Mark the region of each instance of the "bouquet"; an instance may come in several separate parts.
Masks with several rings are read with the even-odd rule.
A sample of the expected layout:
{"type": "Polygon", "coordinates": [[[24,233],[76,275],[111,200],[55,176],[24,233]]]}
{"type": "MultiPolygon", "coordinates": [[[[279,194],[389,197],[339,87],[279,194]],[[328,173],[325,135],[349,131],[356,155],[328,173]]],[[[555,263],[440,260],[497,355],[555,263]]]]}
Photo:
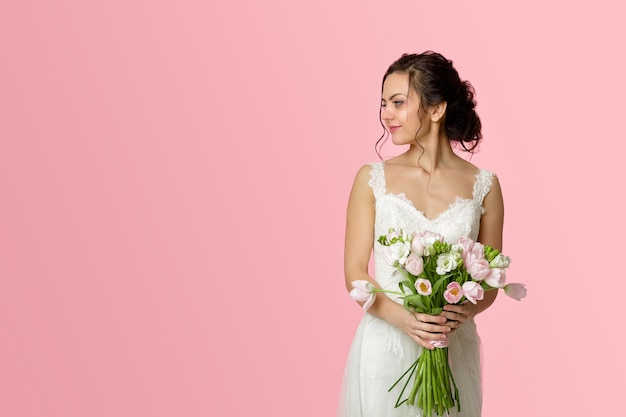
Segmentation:
{"type": "MultiPolygon", "coordinates": [[[[399,295],[407,311],[439,315],[446,304],[473,303],[483,299],[485,291],[503,289],[507,295],[518,300],[526,296],[525,284],[507,283],[505,271],[511,260],[498,250],[465,237],[460,238],[455,244],[445,243],[442,235],[428,231],[407,234],[400,230],[390,229],[388,233],[379,237],[378,241],[383,247],[383,257],[405,279],[399,283],[400,292],[376,288],[369,281],[359,280],[353,282],[354,289],[349,293],[354,300],[365,302],[363,306],[365,311],[373,304],[377,292],[389,293],[399,295]]],[[[448,362],[448,347],[446,341],[433,341],[434,350],[424,349],[417,359],[389,389],[390,391],[407,378],[396,402],[396,408],[405,403],[421,408],[425,417],[430,417],[434,413],[441,416],[454,407],[461,411],[458,391],[448,362]],[[413,385],[406,391],[412,380],[413,385]]]]}

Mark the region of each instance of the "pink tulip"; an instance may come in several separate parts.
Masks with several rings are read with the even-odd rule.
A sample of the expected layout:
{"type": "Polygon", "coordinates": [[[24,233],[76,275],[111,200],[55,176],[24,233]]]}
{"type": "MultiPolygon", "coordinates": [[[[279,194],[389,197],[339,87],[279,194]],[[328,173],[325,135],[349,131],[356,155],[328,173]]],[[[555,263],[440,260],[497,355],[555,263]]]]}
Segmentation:
{"type": "Polygon", "coordinates": [[[416,280],[415,285],[418,294],[427,296],[431,294],[432,292],[432,286],[429,280],[420,278],[416,280]]]}
{"type": "Polygon", "coordinates": [[[506,277],[505,270],[501,268],[491,268],[488,276],[484,280],[488,285],[494,288],[503,288],[506,283],[506,277]]]}
{"type": "Polygon", "coordinates": [[[414,239],[417,238],[424,239],[432,244],[435,241],[439,241],[443,242],[444,240],[443,235],[440,234],[429,230],[423,230],[414,234],[414,239]]]}
{"type": "Polygon", "coordinates": [[[466,299],[470,301],[471,303],[476,304],[480,300],[484,299],[484,290],[481,285],[477,282],[473,281],[466,281],[462,286],[463,293],[466,299]]]}
{"type": "Polygon", "coordinates": [[[457,247],[458,245],[462,250],[462,255],[465,260],[467,254],[471,253],[471,250],[475,242],[471,239],[468,237],[460,237],[456,243],[457,247]]]}
{"type": "Polygon", "coordinates": [[[356,280],[352,282],[353,289],[350,292],[350,296],[354,301],[364,302],[363,306],[363,310],[367,311],[375,301],[376,295],[374,291],[374,285],[366,280],[356,280]]]}
{"type": "Polygon", "coordinates": [[[391,229],[387,234],[386,236],[388,241],[390,242],[391,240],[395,238],[399,238],[401,235],[397,230],[393,229],[391,229]]]}
{"type": "Polygon", "coordinates": [[[443,235],[426,230],[414,233],[411,245],[411,251],[419,256],[423,256],[425,252],[429,248],[433,245],[435,241],[443,242],[444,240],[443,235]]]}
{"type": "Polygon", "coordinates": [[[510,283],[505,286],[504,289],[506,295],[519,301],[527,295],[527,291],[524,284],[518,283],[510,283]]]}
{"type": "Polygon", "coordinates": [[[407,259],[406,263],[405,268],[408,272],[415,276],[417,276],[423,272],[423,261],[422,257],[416,255],[416,254],[412,253],[407,259]]]}
{"type": "Polygon", "coordinates": [[[418,235],[416,235],[415,237],[414,235],[411,245],[411,252],[417,256],[423,256],[425,247],[418,235]]]}
{"type": "Polygon", "coordinates": [[[466,264],[469,264],[471,258],[474,258],[475,260],[480,259],[484,259],[484,245],[479,242],[475,242],[471,247],[471,248],[469,252],[464,254],[464,260],[466,264]]]}
{"type": "Polygon", "coordinates": [[[483,256],[479,256],[475,254],[471,254],[465,259],[467,271],[473,279],[477,281],[481,281],[485,279],[490,274],[491,270],[489,263],[483,256]]]}
{"type": "Polygon", "coordinates": [[[448,285],[443,295],[446,301],[451,304],[455,304],[459,302],[463,295],[463,291],[460,284],[457,282],[452,282],[448,284],[448,285]]]}

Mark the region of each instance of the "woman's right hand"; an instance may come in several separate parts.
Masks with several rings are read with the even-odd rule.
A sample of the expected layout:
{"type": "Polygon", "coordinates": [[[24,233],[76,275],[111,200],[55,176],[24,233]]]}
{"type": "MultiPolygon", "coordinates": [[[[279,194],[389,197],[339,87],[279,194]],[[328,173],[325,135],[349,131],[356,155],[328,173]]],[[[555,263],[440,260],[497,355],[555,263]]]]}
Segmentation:
{"type": "Polygon", "coordinates": [[[453,329],[447,325],[447,319],[440,315],[436,316],[420,313],[411,314],[402,306],[398,306],[402,308],[402,312],[395,321],[394,325],[407,334],[421,346],[431,350],[435,348],[431,342],[448,342],[448,335],[453,329]]]}

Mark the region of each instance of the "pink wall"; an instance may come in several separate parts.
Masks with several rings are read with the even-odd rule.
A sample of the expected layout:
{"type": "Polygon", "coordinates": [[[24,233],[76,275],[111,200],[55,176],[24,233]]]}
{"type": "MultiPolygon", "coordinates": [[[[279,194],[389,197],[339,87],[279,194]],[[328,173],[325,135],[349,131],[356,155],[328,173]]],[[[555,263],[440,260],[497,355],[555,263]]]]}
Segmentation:
{"type": "Polygon", "coordinates": [[[623,327],[622,289],[623,183],[624,27],[617,2],[524,1],[513,6],[508,2],[327,1],[212,2],[185,0],[89,1],[65,0],[53,2],[4,1],[0,9],[0,416],[246,416],[333,416],[346,354],[361,311],[345,294],[342,272],[342,246],[345,205],[354,173],[363,162],[377,160],[372,146],[381,133],[377,117],[381,77],[388,64],[402,53],[434,49],[447,55],[476,88],[486,141],[472,162],[499,173],[506,202],[505,250],[513,258],[510,280],[527,282],[530,297],[519,303],[503,297],[478,320],[484,344],[485,416],[614,415],[622,394],[616,379],[626,372],[623,349],[616,340],[623,327]]]}

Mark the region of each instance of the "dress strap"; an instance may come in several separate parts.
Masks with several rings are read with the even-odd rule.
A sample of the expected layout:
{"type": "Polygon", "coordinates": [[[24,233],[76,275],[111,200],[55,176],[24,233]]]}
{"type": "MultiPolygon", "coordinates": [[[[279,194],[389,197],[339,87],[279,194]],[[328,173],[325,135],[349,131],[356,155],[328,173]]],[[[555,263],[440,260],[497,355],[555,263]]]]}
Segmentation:
{"type": "Polygon", "coordinates": [[[476,179],[473,190],[473,197],[481,206],[484,199],[490,190],[493,181],[494,173],[487,170],[482,169],[476,174],[476,179]]]}
{"type": "Polygon", "coordinates": [[[375,162],[373,163],[368,163],[371,167],[370,174],[370,178],[368,182],[369,186],[372,188],[375,198],[377,199],[385,194],[386,194],[386,188],[384,172],[384,162],[375,162]]]}

